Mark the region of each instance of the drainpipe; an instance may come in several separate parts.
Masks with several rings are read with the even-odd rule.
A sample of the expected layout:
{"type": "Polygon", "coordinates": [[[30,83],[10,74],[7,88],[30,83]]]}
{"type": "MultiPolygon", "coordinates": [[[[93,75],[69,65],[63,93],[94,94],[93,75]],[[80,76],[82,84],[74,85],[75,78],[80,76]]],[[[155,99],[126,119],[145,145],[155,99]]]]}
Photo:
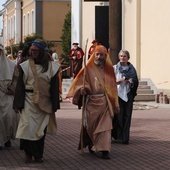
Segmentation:
{"type": "Polygon", "coordinates": [[[137,34],[136,37],[136,68],[138,75],[139,79],[141,79],[141,0],[137,0],[136,7],[136,17],[137,15],[136,20],[136,31],[137,29],[136,34],[137,34]]]}
{"type": "Polygon", "coordinates": [[[79,13],[80,17],[79,24],[79,36],[80,34],[79,39],[80,45],[82,48],[82,25],[83,17],[82,19],[83,14],[81,13],[83,13],[82,8],[83,10],[83,5],[82,0],[79,0],[79,13]]]}

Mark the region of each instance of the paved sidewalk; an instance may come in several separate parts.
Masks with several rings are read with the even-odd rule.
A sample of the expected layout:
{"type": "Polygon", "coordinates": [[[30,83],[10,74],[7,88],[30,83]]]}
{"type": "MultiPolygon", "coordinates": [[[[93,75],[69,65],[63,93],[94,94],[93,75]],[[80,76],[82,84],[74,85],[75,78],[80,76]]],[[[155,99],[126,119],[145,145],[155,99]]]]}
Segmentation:
{"type": "Polygon", "coordinates": [[[78,110],[77,107],[68,102],[65,101],[61,103],[61,109],[56,113],[58,125],[58,130],[57,134],[53,136],[49,135],[46,136],[44,156],[44,162],[40,164],[34,162],[28,164],[24,163],[24,153],[19,150],[19,140],[12,141],[12,147],[8,149],[4,148],[0,152],[0,170],[46,170],[101,170],[99,169],[108,170],[159,170],[170,170],[170,105],[162,106],[164,105],[158,105],[154,103],[150,103],[158,106],[159,107],[154,109],[148,110],[134,110],[133,114],[131,130],[131,137],[130,144],[126,145],[115,143],[112,144],[111,156],[111,160],[104,160],[89,153],[87,149],[84,149],[84,153],[82,156],[81,151],[77,150],[79,139],[79,134],[81,123],[81,110],[78,110]]]}

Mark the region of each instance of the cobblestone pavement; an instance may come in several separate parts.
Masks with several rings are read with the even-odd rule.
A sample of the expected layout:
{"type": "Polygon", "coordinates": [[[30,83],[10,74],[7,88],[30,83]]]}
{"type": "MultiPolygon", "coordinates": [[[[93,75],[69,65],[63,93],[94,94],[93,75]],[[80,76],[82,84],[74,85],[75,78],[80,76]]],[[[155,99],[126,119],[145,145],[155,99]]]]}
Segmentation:
{"type": "Polygon", "coordinates": [[[44,163],[24,163],[24,153],[19,150],[19,140],[12,141],[12,147],[8,149],[4,147],[0,152],[0,170],[54,170],[80,170],[101,170],[99,169],[108,170],[159,170],[170,170],[170,105],[165,107],[158,106],[149,110],[139,110],[137,109],[133,111],[133,114],[131,130],[131,139],[129,145],[125,145],[118,143],[112,143],[111,158],[110,160],[104,160],[100,158],[95,155],[89,153],[87,149],[84,149],[84,154],[77,150],[77,146],[79,141],[79,132],[81,124],[81,110],[78,110],[77,107],[68,102],[65,101],[61,103],[61,109],[56,113],[58,126],[58,130],[57,134],[53,136],[49,135],[46,136],[45,144],[44,157],[44,163]]]}

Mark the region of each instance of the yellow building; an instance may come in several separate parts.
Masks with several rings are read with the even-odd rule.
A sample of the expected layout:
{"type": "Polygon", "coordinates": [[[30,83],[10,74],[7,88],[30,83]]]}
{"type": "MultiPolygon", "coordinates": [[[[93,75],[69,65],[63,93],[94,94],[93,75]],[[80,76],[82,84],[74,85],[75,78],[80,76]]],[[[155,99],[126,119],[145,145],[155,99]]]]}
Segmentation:
{"type": "MultiPolygon", "coordinates": [[[[42,35],[44,39],[56,42],[57,46],[57,52],[61,50],[61,38],[60,40],[64,19],[71,5],[71,15],[72,25],[71,42],[78,42],[83,49],[85,49],[87,38],[89,41],[87,49],[90,47],[92,40],[101,36],[101,38],[106,45],[109,45],[108,28],[102,28],[109,23],[105,21],[108,20],[107,12],[110,0],[105,0],[101,1],[97,0],[72,0],[68,1],[64,0],[7,0],[4,5],[3,16],[3,22],[4,44],[5,46],[9,45],[9,41],[14,38],[15,42],[16,43],[22,40],[27,35],[35,32],[42,35]],[[106,16],[103,20],[106,24],[100,24],[96,29],[96,21],[100,23],[102,18],[96,16],[96,14],[100,14],[100,9],[103,9],[106,16]]],[[[128,50],[131,55],[130,61],[136,68],[139,76],[141,80],[149,80],[151,87],[163,91],[170,90],[170,78],[169,74],[170,70],[169,64],[170,58],[167,50],[170,46],[169,36],[170,24],[169,18],[170,14],[169,5],[170,7],[170,0],[121,0],[121,7],[122,15],[121,22],[121,40],[122,48],[128,50]]]]}
{"type": "MultiPolygon", "coordinates": [[[[151,88],[155,88],[159,91],[169,91],[170,95],[170,75],[169,77],[170,69],[169,65],[170,59],[168,49],[170,46],[170,36],[169,32],[170,28],[170,19],[169,21],[170,12],[169,8],[170,4],[170,0],[121,0],[122,6],[122,17],[121,21],[122,25],[122,48],[126,49],[130,52],[131,56],[130,61],[136,68],[139,76],[141,80],[146,80],[151,84],[151,88]]],[[[82,47],[84,49],[86,40],[88,38],[90,43],[88,44],[88,48],[89,48],[91,41],[96,38],[96,20],[95,16],[96,12],[96,9],[100,7],[109,6],[109,2],[103,1],[86,1],[84,0],[81,6],[82,20],[80,28],[82,28],[82,40],[81,38],[82,47]]]]}
{"type": "Polygon", "coordinates": [[[61,55],[62,51],[61,46],[61,39],[62,31],[64,20],[66,15],[70,9],[71,4],[70,0],[7,0],[4,5],[3,3],[4,8],[1,12],[1,14],[3,18],[3,42],[4,46],[8,46],[12,44],[17,44],[22,41],[23,42],[25,37],[34,33],[35,33],[41,36],[46,40],[49,41],[54,42],[56,46],[56,50],[59,55],[61,55]]]}

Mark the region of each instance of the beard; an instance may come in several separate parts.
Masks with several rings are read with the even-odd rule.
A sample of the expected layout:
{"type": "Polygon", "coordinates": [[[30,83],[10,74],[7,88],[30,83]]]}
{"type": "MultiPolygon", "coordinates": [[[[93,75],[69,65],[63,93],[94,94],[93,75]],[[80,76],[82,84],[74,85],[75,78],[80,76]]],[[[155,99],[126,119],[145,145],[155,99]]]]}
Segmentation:
{"type": "Polygon", "coordinates": [[[94,63],[98,66],[100,66],[102,68],[104,65],[105,61],[106,60],[102,59],[98,58],[100,59],[94,59],[94,63]]]}

